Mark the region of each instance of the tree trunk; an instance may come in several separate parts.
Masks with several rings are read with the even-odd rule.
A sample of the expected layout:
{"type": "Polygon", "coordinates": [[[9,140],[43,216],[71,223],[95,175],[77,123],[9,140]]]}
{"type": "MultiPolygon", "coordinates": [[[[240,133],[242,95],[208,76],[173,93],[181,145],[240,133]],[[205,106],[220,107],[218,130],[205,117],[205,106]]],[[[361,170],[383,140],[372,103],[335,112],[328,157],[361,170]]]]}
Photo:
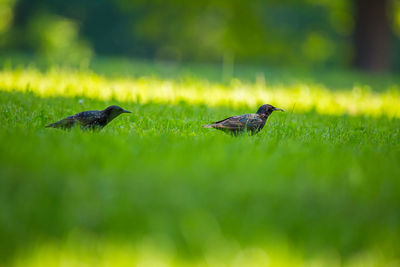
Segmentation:
{"type": "Polygon", "coordinates": [[[355,0],[356,21],[355,26],[355,55],[354,66],[362,70],[373,71],[381,71],[388,70],[390,66],[390,54],[391,34],[388,21],[387,10],[388,0],[355,0]]]}

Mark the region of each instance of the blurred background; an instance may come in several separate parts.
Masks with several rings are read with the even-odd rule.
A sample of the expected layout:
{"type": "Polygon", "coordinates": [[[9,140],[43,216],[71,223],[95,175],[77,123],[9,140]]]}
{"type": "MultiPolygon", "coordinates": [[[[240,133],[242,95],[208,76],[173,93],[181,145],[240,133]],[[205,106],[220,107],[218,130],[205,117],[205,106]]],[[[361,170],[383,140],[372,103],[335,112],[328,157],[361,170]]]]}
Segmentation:
{"type": "Polygon", "coordinates": [[[304,68],[351,68],[369,71],[398,71],[400,67],[400,0],[255,0],[251,1],[223,0],[186,1],[180,0],[69,0],[0,0],[0,45],[2,53],[34,53],[53,62],[88,64],[95,55],[124,57],[177,62],[203,62],[233,64],[259,64],[270,66],[304,68]]]}

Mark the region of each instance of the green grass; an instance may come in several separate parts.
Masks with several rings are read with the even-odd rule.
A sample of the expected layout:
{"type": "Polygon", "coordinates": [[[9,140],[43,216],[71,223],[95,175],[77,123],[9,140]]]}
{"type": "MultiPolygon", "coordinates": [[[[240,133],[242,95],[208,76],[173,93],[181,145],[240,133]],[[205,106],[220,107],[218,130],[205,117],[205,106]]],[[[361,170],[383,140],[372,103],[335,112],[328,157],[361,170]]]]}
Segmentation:
{"type": "MultiPolygon", "coordinates": [[[[272,266],[398,266],[400,262],[400,120],[396,116],[326,115],[312,109],[306,112],[299,111],[282,113],[274,112],[259,135],[233,137],[217,131],[200,128],[202,124],[231,115],[254,112],[255,106],[224,103],[210,106],[207,102],[189,103],[182,101],[139,101],[90,98],[81,95],[69,96],[44,96],[36,92],[31,82],[30,92],[0,88],[0,257],[0,266],[171,266],[264,266],[268,262],[272,266]],[[121,115],[100,132],[82,132],[78,128],[69,132],[43,128],[46,124],[83,110],[102,109],[111,104],[117,104],[134,113],[121,115]]],[[[200,72],[177,80],[181,87],[198,83],[198,79],[209,79],[200,72]]],[[[383,84],[390,89],[394,84],[388,77],[383,84]]],[[[121,68],[117,63],[109,63],[109,70],[121,68]]]]}

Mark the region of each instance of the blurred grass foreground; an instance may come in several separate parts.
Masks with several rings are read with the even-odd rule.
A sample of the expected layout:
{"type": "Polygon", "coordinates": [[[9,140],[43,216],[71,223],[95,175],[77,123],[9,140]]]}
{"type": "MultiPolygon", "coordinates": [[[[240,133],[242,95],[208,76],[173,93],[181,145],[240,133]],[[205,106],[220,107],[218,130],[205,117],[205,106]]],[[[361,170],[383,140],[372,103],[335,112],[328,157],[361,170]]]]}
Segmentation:
{"type": "MultiPolygon", "coordinates": [[[[340,81],[351,85],[333,89],[317,75],[314,80],[299,79],[289,83],[268,72],[256,71],[249,77],[235,77],[225,82],[217,82],[195,71],[181,77],[164,77],[151,72],[138,75],[112,75],[110,71],[122,69],[134,71],[109,61],[105,72],[91,70],[39,69],[35,67],[6,67],[0,71],[0,254],[0,266],[241,266],[400,266],[400,164],[400,95],[396,78],[384,78],[384,82],[374,83],[351,73],[340,81]],[[201,124],[233,115],[254,112],[259,104],[271,103],[288,111],[284,113],[275,113],[268,119],[267,127],[256,136],[242,136],[235,138],[219,132],[201,128],[201,124]],[[118,118],[100,132],[62,131],[43,128],[46,124],[83,110],[101,109],[111,104],[118,104],[134,113],[118,118]]],[[[141,63],[141,69],[153,69],[150,63],[141,63]]],[[[209,66],[209,74],[218,70],[209,66]]]]}

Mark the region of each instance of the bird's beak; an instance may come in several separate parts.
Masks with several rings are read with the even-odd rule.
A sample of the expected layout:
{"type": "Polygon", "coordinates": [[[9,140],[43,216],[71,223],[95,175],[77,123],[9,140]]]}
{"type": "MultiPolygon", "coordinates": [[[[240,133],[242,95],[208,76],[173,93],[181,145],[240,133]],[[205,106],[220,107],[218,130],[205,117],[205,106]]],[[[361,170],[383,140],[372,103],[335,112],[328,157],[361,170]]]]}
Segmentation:
{"type": "Polygon", "coordinates": [[[132,113],[132,112],[125,110],[123,110],[122,113],[132,113]]]}
{"type": "Polygon", "coordinates": [[[274,110],[276,111],[280,111],[284,112],[284,110],[279,108],[276,108],[275,106],[274,110]]]}

